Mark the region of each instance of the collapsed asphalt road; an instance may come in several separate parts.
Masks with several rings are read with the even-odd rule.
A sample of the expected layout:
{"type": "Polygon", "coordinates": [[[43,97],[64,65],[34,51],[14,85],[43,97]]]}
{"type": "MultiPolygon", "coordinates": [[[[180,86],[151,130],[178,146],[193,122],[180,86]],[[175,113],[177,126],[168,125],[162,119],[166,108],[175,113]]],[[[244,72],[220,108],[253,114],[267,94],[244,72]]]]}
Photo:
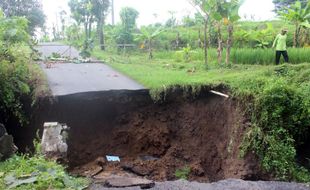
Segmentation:
{"type": "MultiPolygon", "coordinates": [[[[69,148],[69,159],[70,163],[88,162],[97,157],[111,154],[118,155],[131,153],[135,159],[140,155],[153,155],[156,151],[162,158],[166,156],[166,160],[158,161],[159,164],[164,163],[162,167],[155,166],[157,170],[165,167],[172,171],[168,164],[175,164],[179,155],[185,154],[187,149],[203,153],[202,163],[206,163],[206,157],[210,157],[210,163],[202,168],[206,171],[210,171],[210,176],[216,175],[212,168],[218,171],[230,168],[222,164],[217,158],[224,162],[228,161],[217,155],[222,155],[229,145],[231,134],[227,133],[227,139],[225,133],[235,124],[233,115],[234,104],[214,95],[203,93],[206,97],[199,101],[185,100],[176,101],[182,95],[173,93],[171,98],[175,103],[167,101],[163,104],[154,104],[146,90],[139,91],[143,86],[103,64],[89,63],[85,64],[63,63],[54,63],[50,69],[42,64],[42,68],[46,75],[53,95],[57,101],[47,106],[43,104],[41,114],[37,124],[38,128],[42,126],[42,122],[51,121],[56,121],[67,124],[71,128],[69,148]],[[221,115],[227,122],[218,121],[219,115],[221,115]],[[215,137],[220,140],[222,144],[214,141],[211,137],[215,137]],[[211,151],[201,146],[210,144],[211,151]],[[196,144],[192,140],[192,136],[196,137],[196,144]],[[208,140],[215,142],[213,147],[208,140]],[[179,131],[179,138],[176,138],[177,131],[179,131]],[[221,140],[221,134],[226,140],[221,140]],[[222,128],[222,132],[215,131],[222,128]],[[228,114],[223,116],[223,112],[228,114]],[[198,146],[199,150],[195,150],[198,146]]],[[[251,190],[306,190],[310,188],[302,184],[274,182],[254,182],[239,180],[225,180],[214,183],[203,183],[183,181],[152,182],[150,189],[164,190],[168,189],[173,190],[251,190]]],[[[107,187],[104,181],[90,185],[89,190],[103,190],[116,189],[139,190],[141,186],[117,188],[113,186],[107,187]]],[[[54,44],[50,47],[48,44],[38,49],[44,56],[48,56],[53,51],[59,51],[62,45],[54,44]]],[[[240,167],[239,174],[247,170],[240,167]]],[[[180,164],[184,167],[182,160],[185,156],[181,156],[180,164]]],[[[188,160],[194,155],[189,151],[188,160]]],[[[212,181],[230,178],[226,176],[212,181]]],[[[139,179],[144,178],[138,175],[139,179]]],[[[232,174],[236,173],[232,169],[232,174]]]]}
{"type": "Polygon", "coordinates": [[[131,79],[123,75],[106,65],[98,63],[76,64],[70,63],[53,64],[52,68],[47,68],[42,64],[42,68],[45,73],[47,77],[48,83],[53,95],[56,96],[72,94],[84,92],[106,91],[113,90],[136,90],[143,89],[144,87],[131,79]]]}
{"type": "MultiPolygon", "coordinates": [[[[45,73],[47,77],[48,83],[53,95],[55,96],[72,94],[86,92],[106,91],[113,90],[137,90],[144,89],[144,87],[128,77],[116,71],[110,67],[102,63],[83,63],[79,64],[71,63],[57,63],[57,62],[48,67],[44,64],[41,64],[41,68],[45,73]]],[[[41,44],[37,47],[38,51],[42,54],[42,57],[48,57],[54,52],[61,54],[68,57],[71,56],[78,56],[77,50],[71,47],[70,51],[68,50],[69,46],[65,46],[60,44],[52,43],[44,43],[46,44],[41,44]]]]}

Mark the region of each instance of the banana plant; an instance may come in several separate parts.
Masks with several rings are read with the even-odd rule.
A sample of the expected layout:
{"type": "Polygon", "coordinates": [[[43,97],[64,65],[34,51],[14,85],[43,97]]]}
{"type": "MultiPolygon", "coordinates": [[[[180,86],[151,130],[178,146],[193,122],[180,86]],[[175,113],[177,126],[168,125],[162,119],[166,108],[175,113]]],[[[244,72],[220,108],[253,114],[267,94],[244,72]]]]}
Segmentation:
{"type": "Polygon", "coordinates": [[[136,41],[143,41],[142,47],[145,47],[146,44],[148,48],[149,58],[149,59],[153,59],[153,43],[154,39],[160,35],[160,34],[165,31],[161,28],[159,28],[153,32],[149,31],[147,28],[143,27],[140,31],[142,33],[136,34],[136,41]]]}
{"type": "Polygon", "coordinates": [[[239,10],[241,6],[244,2],[246,0],[229,0],[231,1],[225,0],[222,4],[221,6],[223,10],[224,16],[224,24],[227,25],[228,36],[226,44],[226,64],[229,64],[230,62],[231,46],[232,48],[233,39],[234,25],[240,18],[239,14],[239,10]]]}
{"type": "Polygon", "coordinates": [[[251,32],[251,36],[253,40],[254,41],[256,42],[255,46],[256,48],[260,48],[264,49],[269,47],[270,43],[271,42],[273,37],[275,33],[273,26],[271,23],[267,23],[265,29],[251,32]]]}
{"type": "Polygon", "coordinates": [[[298,47],[302,44],[300,44],[302,31],[304,29],[310,28],[310,23],[309,25],[310,19],[310,2],[309,0],[305,8],[303,8],[301,2],[299,1],[295,1],[297,2],[293,5],[285,9],[284,11],[280,12],[280,14],[282,17],[284,19],[289,21],[295,25],[294,40],[294,47],[298,47]]]}
{"type": "Polygon", "coordinates": [[[208,46],[207,37],[208,26],[210,19],[211,12],[214,11],[214,7],[216,6],[217,0],[188,0],[188,1],[197,11],[204,19],[204,54],[205,64],[208,65],[208,61],[207,57],[208,53],[208,49],[207,44],[208,46]]]}
{"type": "Polygon", "coordinates": [[[211,16],[214,21],[214,24],[217,30],[217,40],[218,44],[217,53],[218,64],[221,64],[222,62],[223,43],[222,32],[222,26],[224,22],[224,16],[221,8],[220,3],[224,1],[218,1],[217,11],[212,12],[211,16]]]}

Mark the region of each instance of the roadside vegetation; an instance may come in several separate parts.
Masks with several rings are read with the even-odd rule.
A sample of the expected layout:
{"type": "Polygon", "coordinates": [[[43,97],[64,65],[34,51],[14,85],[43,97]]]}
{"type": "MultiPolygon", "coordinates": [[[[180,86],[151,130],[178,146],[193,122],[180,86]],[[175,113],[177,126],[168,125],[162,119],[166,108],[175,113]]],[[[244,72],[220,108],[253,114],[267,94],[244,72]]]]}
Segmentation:
{"type": "Polygon", "coordinates": [[[88,179],[71,177],[65,172],[65,168],[54,161],[47,161],[43,156],[37,155],[16,155],[6,161],[0,163],[0,189],[14,189],[18,190],[33,189],[39,190],[54,189],[77,190],[81,190],[86,188],[88,184],[88,179]]]}
{"type": "MultiPolygon", "coordinates": [[[[31,37],[36,27],[41,21],[35,18],[36,16],[41,17],[43,13],[39,8],[37,2],[25,0],[15,4],[15,1],[9,1],[1,2],[0,17],[0,123],[6,125],[9,119],[14,120],[22,127],[28,124],[30,115],[25,111],[27,106],[32,106],[39,97],[47,95],[48,89],[44,76],[39,66],[32,60],[36,58],[36,53],[33,49],[34,44],[31,37]],[[5,7],[1,7],[10,4],[12,6],[5,7]],[[23,16],[18,14],[24,13],[23,16]],[[5,11],[5,15],[1,10],[5,11]]],[[[75,178],[70,176],[65,172],[65,168],[53,161],[49,161],[39,154],[23,154],[19,153],[8,160],[0,162],[0,189],[62,189],[83,189],[87,183],[86,179],[75,178]]]]}

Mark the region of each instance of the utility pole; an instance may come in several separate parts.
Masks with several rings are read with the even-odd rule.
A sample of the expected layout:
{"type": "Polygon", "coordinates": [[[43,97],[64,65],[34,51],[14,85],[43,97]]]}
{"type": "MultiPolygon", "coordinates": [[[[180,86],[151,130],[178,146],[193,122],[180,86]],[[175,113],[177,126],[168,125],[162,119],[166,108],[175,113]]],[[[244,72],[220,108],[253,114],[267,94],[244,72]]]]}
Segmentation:
{"type": "Polygon", "coordinates": [[[114,0],[110,0],[112,1],[112,25],[115,25],[115,19],[114,6],[114,0]]]}

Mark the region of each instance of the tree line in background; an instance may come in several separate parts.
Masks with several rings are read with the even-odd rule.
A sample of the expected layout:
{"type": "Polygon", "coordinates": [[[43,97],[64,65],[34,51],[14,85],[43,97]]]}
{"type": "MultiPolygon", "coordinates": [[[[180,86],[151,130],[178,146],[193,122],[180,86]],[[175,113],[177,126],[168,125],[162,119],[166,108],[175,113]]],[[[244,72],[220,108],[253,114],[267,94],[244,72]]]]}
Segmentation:
{"type": "MultiPolygon", "coordinates": [[[[240,17],[237,13],[244,0],[188,0],[197,11],[194,18],[186,16],[179,23],[175,16],[175,12],[170,11],[170,16],[164,24],[160,23],[156,23],[138,28],[136,22],[139,12],[133,8],[127,7],[122,8],[120,12],[121,23],[114,25],[106,24],[106,18],[111,9],[112,2],[109,0],[70,0],[68,4],[72,13],[69,15],[63,10],[59,10],[58,17],[60,23],[56,23],[53,28],[53,40],[67,40],[73,45],[81,47],[83,56],[90,56],[91,49],[98,45],[101,50],[110,49],[124,50],[133,49],[132,47],[137,47],[148,52],[150,60],[152,59],[154,49],[165,50],[187,50],[203,48],[205,52],[205,60],[207,65],[208,48],[216,48],[218,64],[223,62],[223,52],[226,53],[224,61],[228,64],[230,61],[230,56],[231,48],[265,48],[269,47],[275,35],[282,27],[286,27],[290,30],[288,44],[294,47],[302,47],[309,46],[310,42],[309,22],[310,16],[310,8],[308,0],[273,0],[278,15],[281,21],[259,22],[240,21],[240,17]],[[73,23],[66,22],[69,16],[76,22],[73,23]],[[59,31],[58,26],[61,26],[59,31]]],[[[33,36],[37,28],[41,28],[45,33],[45,40],[48,40],[48,34],[44,24],[45,18],[40,1],[36,0],[0,0],[0,7],[3,12],[5,17],[24,16],[28,23],[27,32],[33,36]]],[[[154,14],[154,19],[159,15],[154,14]]],[[[10,31],[14,33],[14,29],[10,31]]]]}
{"type": "MultiPolygon", "coordinates": [[[[138,28],[136,23],[139,13],[135,9],[128,7],[123,7],[120,13],[121,23],[114,25],[109,25],[105,24],[106,17],[110,10],[111,2],[108,0],[70,0],[69,4],[75,24],[66,27],[65,38],[74,43],[77,43],[72,45],[81,46],[85,55],[90,55],[90,51],[97,43],[102,50],[114,48],[120,50],[125,48],[130,49],[134,46],[144,49],[148,52],[150,59],[153,59],[153,49],[168,50],[181,50],[203,48],[205,52],[205,61],[207,65],[208,48],[212,47],[217,49],[217,55],[218,63],[223,63],[223,52],[226,53],[225,58],[226,64],[230,63],[230,56],[231,48],[242,48],[246,47],[253,48],[269,48],[275,35],[284,27],[289,28],[290,32],[288,44],[294,47],[304,47],[310,45],[309,32],[309,14],[310,9],[309,2],[305,0],[298,1],[286,0],[274,0],[276,7],[276,11],[281,21],[259,22],[240,21],[240,17],[238,11],[244,0],[188,0],[197,11],[194,18],[186,16],[179,23],[175,17],[175,13],[171,11],[170,15],[165,24],[157,23],[138,28]],[[96,31],[93,31],[93,24],[96,24],[96,31]],[[80,31],[83,26],[84,32],[80,31]]],[[[154,14],[154,19],[159,15],[154,14]]]]}
{"type": "Polygon", "coordinates": [[[27,31],[32,35],[34,35],[35,34],[36,28],[43,28],[45,23],[45,16],[42,8],[42,4],[37,0],[0,0],[0,7],[5,17],[24,17],[27,19],[28,23],[28,27],[27,31]]]}

